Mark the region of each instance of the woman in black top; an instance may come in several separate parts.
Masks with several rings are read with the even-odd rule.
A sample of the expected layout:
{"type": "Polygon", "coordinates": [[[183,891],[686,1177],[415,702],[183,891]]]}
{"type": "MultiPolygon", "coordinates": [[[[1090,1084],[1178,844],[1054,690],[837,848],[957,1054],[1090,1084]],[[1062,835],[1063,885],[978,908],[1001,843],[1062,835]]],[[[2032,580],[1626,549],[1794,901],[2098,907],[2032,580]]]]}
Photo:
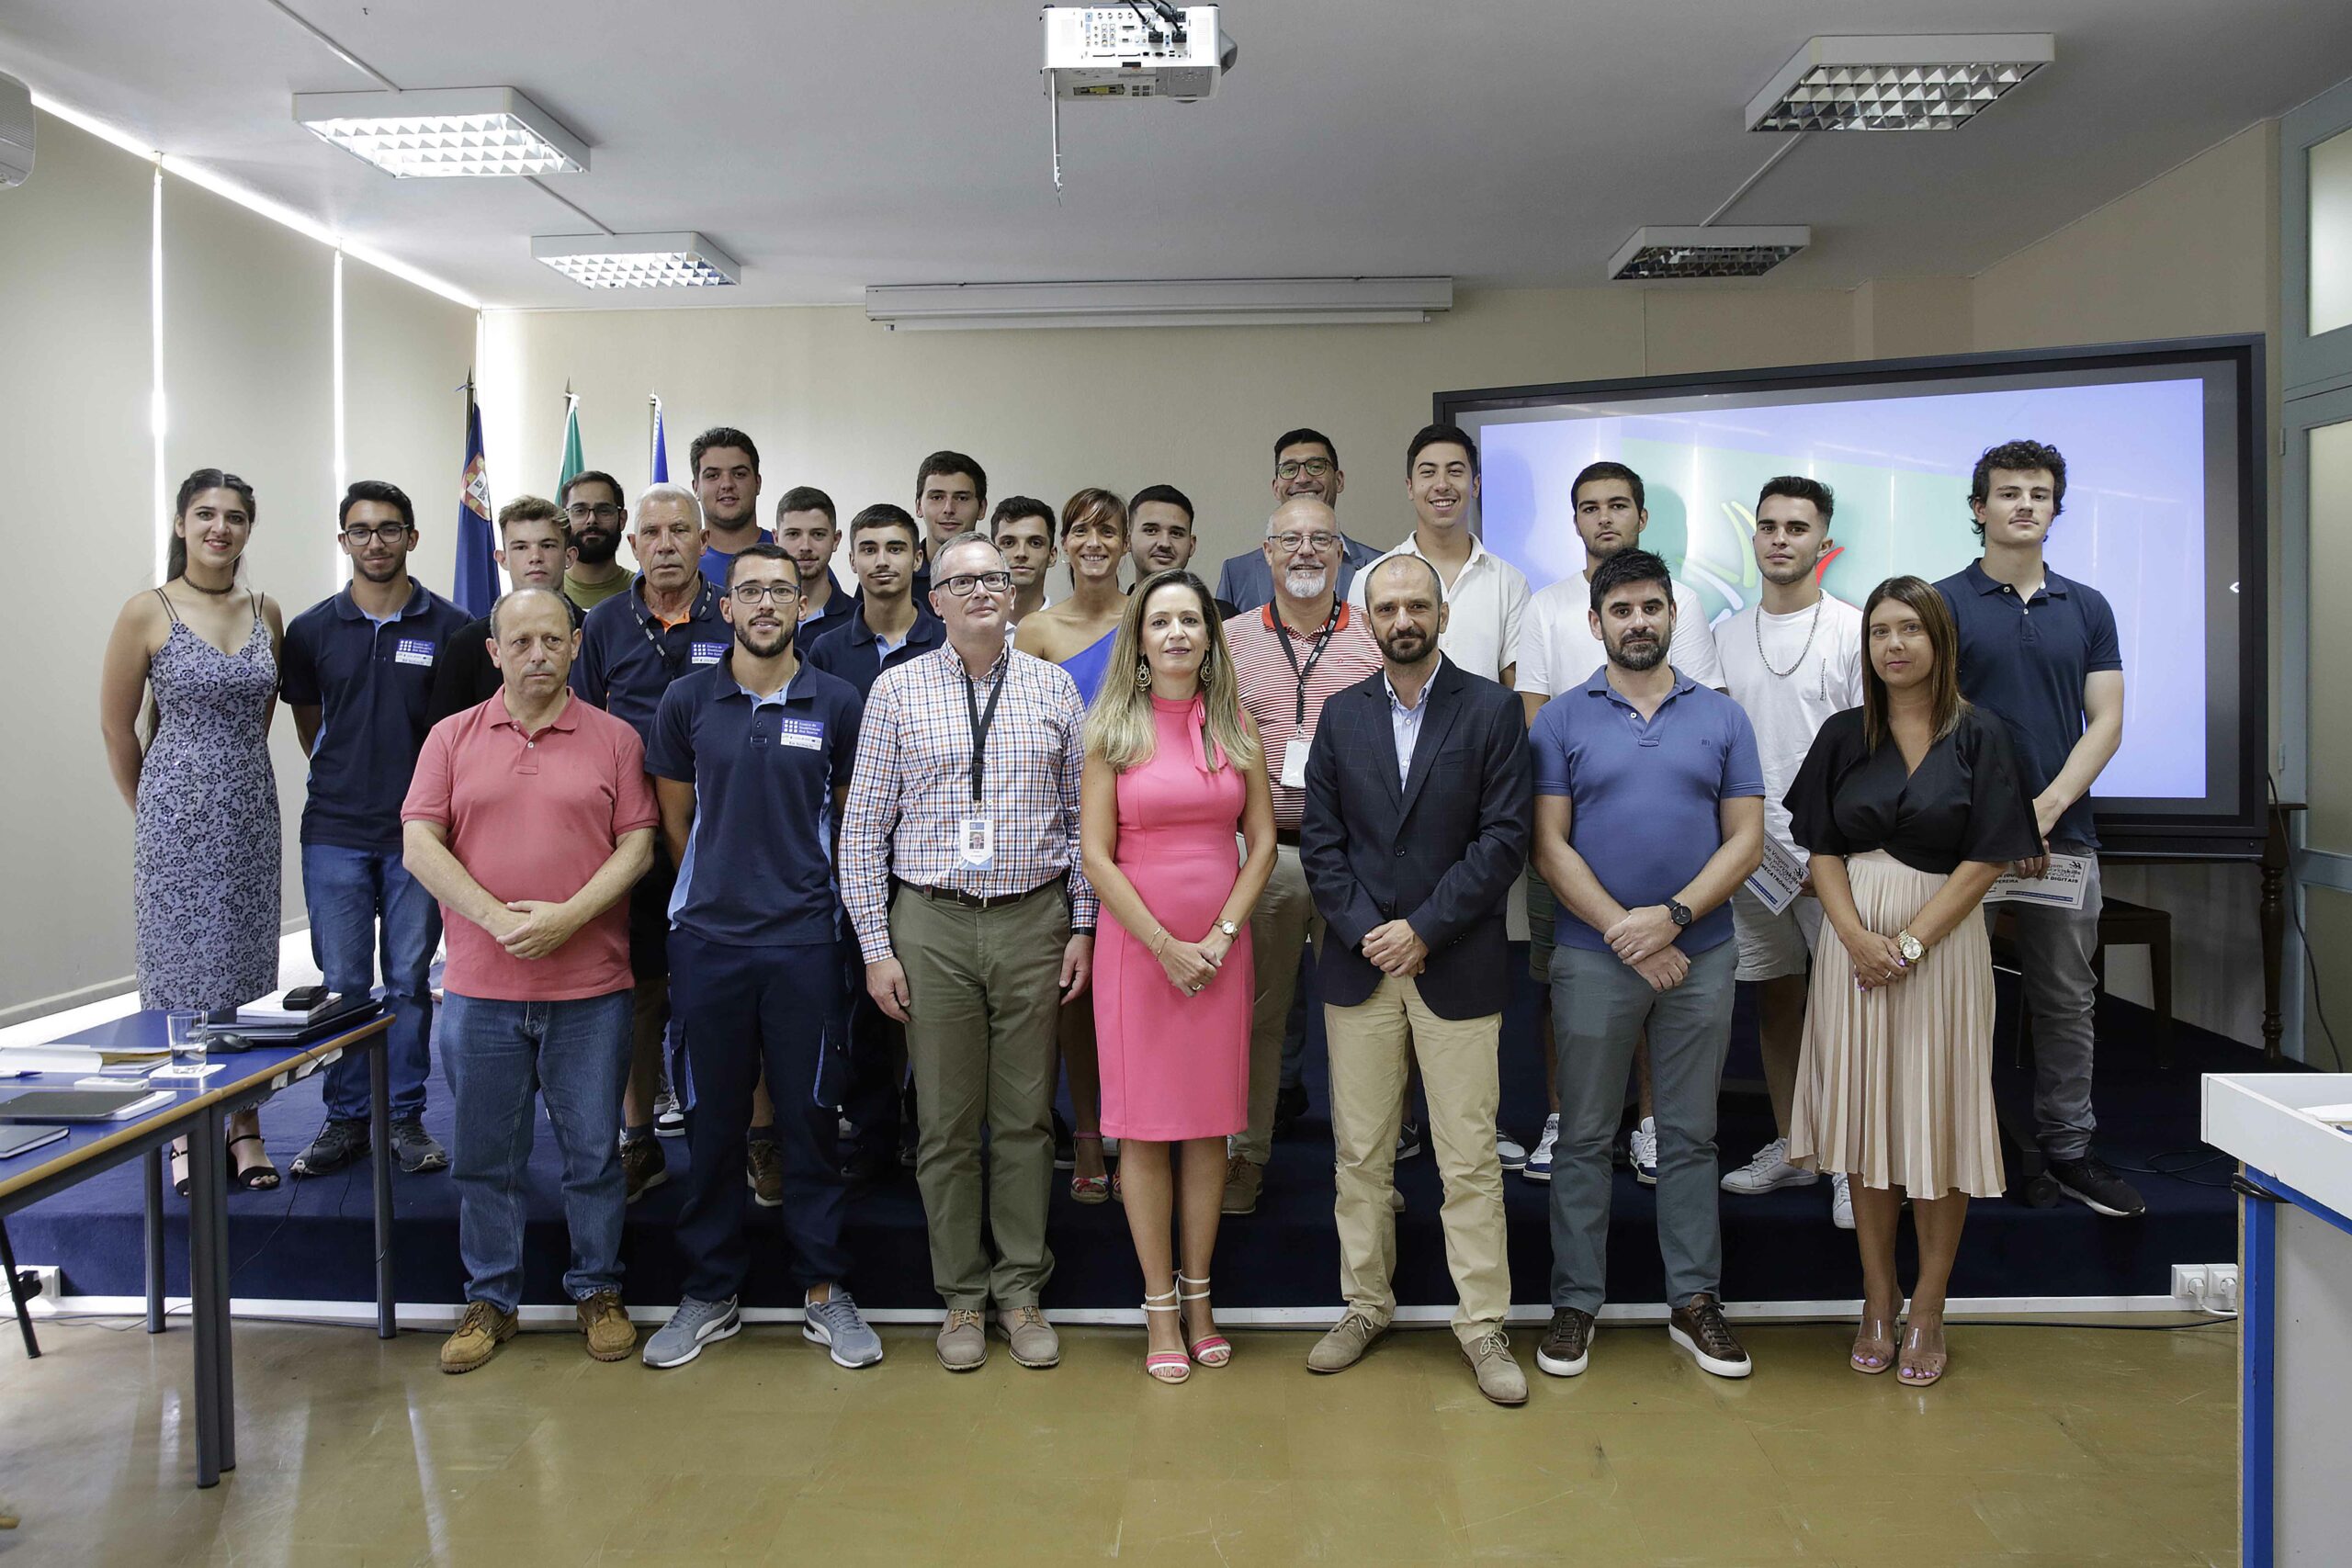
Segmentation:
{"type": "Polygon", "coordinates": [[[1916,576],[1882,582],[1866,603],[1865,703],[1826,722],[1786,796],[1795,842],[1811,852],[1811,881],[1838,939],[1816,952],[1792,1122],[1792,1162],[1849,1175],[1866,1290],[1862,1320],[1849,1360],[1858,1372],[1883,1373],[1894,1359],[1893,1323],[1901,1302],[1894,1250],[1905,1194],[1913,1201],[1920,1258],[1898,1374],[1908,1386],[1932,1384],[1945,1370],[1942,1308],[1970,1196],[1998,1196],[2004,1184],[1990,1081],[1995,990],[1981,900],[2011,861],[2041,851],[2033,811],[1999,721],[1975,714],[1958,694],[1956,627],[1939,593],[1916,576]]]}

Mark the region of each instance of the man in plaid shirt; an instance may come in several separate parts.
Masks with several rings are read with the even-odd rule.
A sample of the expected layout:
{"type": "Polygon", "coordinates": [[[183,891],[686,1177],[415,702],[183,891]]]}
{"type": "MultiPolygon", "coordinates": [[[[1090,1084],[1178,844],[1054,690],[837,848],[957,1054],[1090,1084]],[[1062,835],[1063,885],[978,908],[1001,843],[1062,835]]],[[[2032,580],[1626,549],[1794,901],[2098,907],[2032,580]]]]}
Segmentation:
{"type": "Polygon", "coordinates": [[[948,1371],[974,1371],[987,1359],[986,1311],[992,1299],[1014,1360],[1028,1368],[1056,1365],[1059,1343],[1037,1304],[1053,1263],[1045,1237],[1053,1157],[1050,1121],[1057,1009],[1079,1001],[1090,976],[1097,900],[1079,866],[1083,708],[1071,678],[1057,666],[1012,649],[1003,626],[1012,586],[1001,556],[987,539],[967,532],[944,546],[934,562],[931,605],[945,625],[948,645],[881,673],[869,694],[843,823],[840,881],[876,1005],[907,1026],[919,1123],[917,1173],[927,1218],[935,1286],[949,1310],[936,1346],[948,1371]],[[984,1206],[998,1255],[990,1259],[981,1236],[984,1206]],[[990,1138],[987,1186],[983,1188],[982,1126],[990,1138]]]}

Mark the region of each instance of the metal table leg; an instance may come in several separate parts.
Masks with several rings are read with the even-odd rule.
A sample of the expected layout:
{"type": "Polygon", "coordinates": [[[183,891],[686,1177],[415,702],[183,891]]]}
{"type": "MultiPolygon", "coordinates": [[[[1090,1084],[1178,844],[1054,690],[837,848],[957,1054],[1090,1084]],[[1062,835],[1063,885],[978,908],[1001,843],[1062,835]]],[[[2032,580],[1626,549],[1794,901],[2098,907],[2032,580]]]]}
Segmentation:
{"type": "Polygon", "coordinates": [[[200,1489],[217,1486],[220,1476],[219,1359],[220,1332],[215,1277],[218,1231],[211,1218],[213,1206],[220,1201],[222,1180],[220,1145],[217,1127],[209,1138],[200,1122],[189,1134],[190,1184],[188,1223],[189,1292],[194,1328],[194,1410],[197,1443],[197,1484],[200,1489]]]}
{"type": "Polygon", "coordinates": [[[23,1294],[12,1246],[9,1242],[4,1222],[0,1220],[0,1269],[5,1269],[8,1293],[18,1322],[28,1359],[38,1359],[41,1354],[30,1318],[29,1306],[23,1294]]]}
{"type": "Polygon", "coordinates": [[[215,1425],[220,1471],[228,1472],[236,1466],[235,1414],[233,1389],[233,1327],[231,1308],[232,1260],[228,1245],[228,1156],[223,1119],[216,1114],[203,1119],[211,1148],[206,1156],[215,1173],[215,1199],[207,1214],[213,1229],[212,1253],[216,1317],[215,1382],[216,1393],[215,1425]]]}
{"type": "Polygon", "coordinates": [[[368,1045],[370,1089],[370,1119],[376,1258],[376,1285],[379,1338],[392,1339],[397,1334],[391,1247],[392,1235],[391,1138],[388,1054],[385,1036],[379,1032],[368,1045]]]}
{"type": "Polygon", "coordinates": [[[164,1200],[165,1151],[160,1148],[148,1153],[143,1161],[146,1331],[152,1335],[164,1331],[164,1200]]]}

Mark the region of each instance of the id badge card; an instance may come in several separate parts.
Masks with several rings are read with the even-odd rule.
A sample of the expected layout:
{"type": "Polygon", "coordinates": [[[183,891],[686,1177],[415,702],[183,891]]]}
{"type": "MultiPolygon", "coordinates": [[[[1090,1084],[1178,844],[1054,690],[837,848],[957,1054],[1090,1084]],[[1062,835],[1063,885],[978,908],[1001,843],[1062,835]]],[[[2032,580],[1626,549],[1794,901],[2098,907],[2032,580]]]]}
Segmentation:
{"type": "Polygon", "coordinates": [[[957,860],[960,869],[981,871],[993,869],[993,822],[991,817],[973,816],[959,819],[956,829],[957,860]]]}
{"type": "Polygon", "coordinates": [[[1278,782],[1285,787],[1303,790],[1306,786],[1306,770],[1312,741],[1312,730],[1306,730],[1295,735],[1286,745],[1278,782]]]}

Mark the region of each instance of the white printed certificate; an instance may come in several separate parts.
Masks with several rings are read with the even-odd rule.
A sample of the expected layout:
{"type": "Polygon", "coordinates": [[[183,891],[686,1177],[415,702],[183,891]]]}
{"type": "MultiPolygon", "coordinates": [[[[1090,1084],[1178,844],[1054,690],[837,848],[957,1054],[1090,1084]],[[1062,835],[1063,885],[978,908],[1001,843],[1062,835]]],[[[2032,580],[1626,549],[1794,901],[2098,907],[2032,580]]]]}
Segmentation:
{"type": "Polygon", "coordinates": [[[1985,896],[1984,903],[2017,902],[2020,904],[2079,910],[2084,905],[2092,862],[2088,857],[2052,854],[2046,874],[2037,878],[2019,878],[2013,870],[2003,874],[1985,896]]]}
{"type": "Polygon", "coordinates": [[[1788,908],[1798,896],[1808,871],[1808,864],[1768,834],[1765,839],[1763,858],[1758,870],[1747,878],[1745,886],[1775,917],[1788,908]]]}

